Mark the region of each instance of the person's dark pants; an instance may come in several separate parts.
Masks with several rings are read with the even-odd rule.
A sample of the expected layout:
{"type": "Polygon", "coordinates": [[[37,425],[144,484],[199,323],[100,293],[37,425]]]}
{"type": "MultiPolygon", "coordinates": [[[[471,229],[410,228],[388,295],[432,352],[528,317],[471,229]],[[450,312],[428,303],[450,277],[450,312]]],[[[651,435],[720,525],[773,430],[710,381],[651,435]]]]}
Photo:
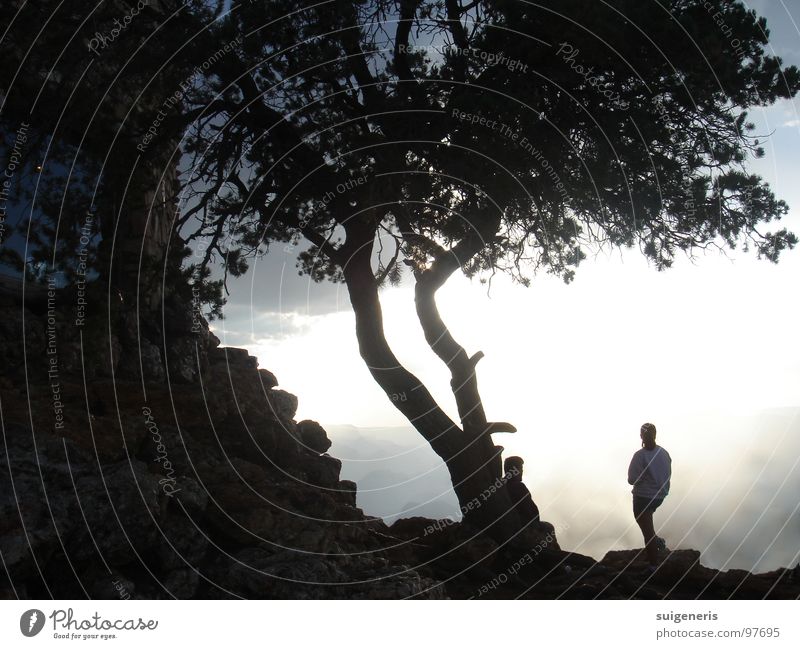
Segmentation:
{"type": "Polygon", "coordinates": [[[655,541],[656,537],[654,527],[653,518],[653,514],[663,502],[663,498],[659,497],[645,497],[633,495],[633,511],[636,521],[642,532],[644,539],[648,560],[651,565],[657,565],[658,561],[658,552],[655,541]]]}
{"type": "Polygon", "coordinates": [[[641,514],[648,512],[652,514],[663,504],[663,497],[655,497],[651,498],[633,495],[633,510],[634,516],[638,519],[641,514]]]}

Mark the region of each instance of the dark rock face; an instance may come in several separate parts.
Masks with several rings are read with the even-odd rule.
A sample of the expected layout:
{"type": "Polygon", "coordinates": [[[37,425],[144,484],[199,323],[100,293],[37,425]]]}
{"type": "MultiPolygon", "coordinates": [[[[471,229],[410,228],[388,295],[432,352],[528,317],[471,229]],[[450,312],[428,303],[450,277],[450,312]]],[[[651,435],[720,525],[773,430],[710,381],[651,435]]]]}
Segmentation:
{"type": "Polygon", "coordinates": [[[57,338],[59,420],[47,351],[48,334],[43,313],[18,312],[0,320],[0,359],[6,368],[0,380],[4,447],[0,460],[0,548],[5,568],[0,573],[0,597],[57,598],[566,598],[796,598],[800,593],[797,570],[755,575],[741,571],[718,572],[701,566],[699,553],[683,549],[670,553],[652,575],[638,552],[611,552],[601,561],[561,550],[555,537],[539,529],[527,530],[501,545],[479,531],[451,520],[402,519],[389,526],[356,508],[356,483],[340,479],[341,461],[326,454],[332,444],[322,426],[312,420],[294,421],[298,398],[278,388],[278,380],[243,349],[219,348],[219,341],[207,328],[187,333],[191,320],[176,314],[163,336],[144,327],[138,339],[134,328],[110,336],[99,329],[76,348],[68,336],[57,338]]]}
{"type": "MultiPolygon", "coordinates": [[[[0,546],[6,569],[0,573],[0,592],[5,597],[116,598],[217,597],[294,598],[442,598],[446,590],[426,571],[396,565],[392,552],[400,541],[386,534],[386,526],[355,507],[356,484],[340,480],[341,461],[324,454],[331,445],[323,428],[314,421],[294,422],[298,398],[277,388],[278,380],[243,349],[221,348],[211,332],[188,336],[174,323],[166,332],[173,345],[165,349],[146,337],[129,344],[134,331],[126,331],[109,348],[114,361],[83,376],[81,354],[59,339],[59,395],[64,420],[55,426],[52,390],[44,375],[37,376],[47,339],[40,314],[26,313],[32,334],[28,338],[29,388],[13,368],[22,368],[19,344],[0,347],[9,356],[0,389],[4,412],[5,451],[0,459],[0,546]]],[[[10,339],[21,331],[23,324],[7,317],[2,324],[10,339]]]]}
{"type": "MultiPolygon", "coordinates": [[[[793,570],[779,570],[761,574],[755,574],[742,570],[717,571],[700,565],[700,552],[693,550],[675,550],[666,555],[658,569],[639,586],[642,590],[641,598],[712,599],[732,598],[745,599],[761,599],[765,597],[779,599],[797,598],[800,591],[800,581],[793,570]]],[[[635,551],[610,551],[599,564],[620,575],[636,575],[644,565],[643,552],[635,551]]]]}

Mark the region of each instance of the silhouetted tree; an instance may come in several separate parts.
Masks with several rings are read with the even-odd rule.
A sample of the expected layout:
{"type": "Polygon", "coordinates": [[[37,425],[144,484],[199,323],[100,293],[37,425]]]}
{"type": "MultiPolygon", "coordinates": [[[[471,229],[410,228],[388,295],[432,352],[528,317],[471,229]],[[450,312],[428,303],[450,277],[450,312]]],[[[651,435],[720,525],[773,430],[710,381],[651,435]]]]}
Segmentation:
{"type": "MultiPolygon", "coordinates": [[[[504,271],[526,285],[538,270],[570,279],[588,249],[604,246],[637,247],[659,269],[670,267],[676,255],[710,247],[750,246],[771,262],[798,240],[785,230],[761,231],[788,209],[746,165],[749,157],[763,155],[745,111],[796,95],[800,83],[797,70],[766,54],[767,24],[739,2],[700,0],[586,2],[582,0],[385,0],[257,3],[234,0],[196,7],[193,15],[204,25],[200,51],[236,42],[231,52],[216,59],[181,96],[177,134],[184,126],[182,183],[186,205],[176,224],[184,242],[206,252],[184,271],[201,279],[214,262],[233,275],[245,273],[249,258],[266,253],[272,244],[298,244],[298,267],[313,279],[344,282],[354,310],[360,353],[377,383],[446,463],[460,503],[483,502],[465,513],[468,521],[506,537],[520,526],[507,515],[508,497],[501,489],[484,503],[481,497],[503,473],[492,432],[513,432],[513,425],[489,420],[482,405],[475,371],[482,353],[469,354],[450,333],[436,306],[435,293],[456,271],[480,278],[504,271]],[[416,313],[430,347],[448,367],[460,421],[452,421],[417,378],[399,362],[384,336],[379,288],[407,277],[415,283],[416,313]]],[[[180,52],[184,41],[159,45],[180,52]]],[[[143,61],[142,74],[154,71],[143,61]]]]}
{"type": "MultiPolygon", "coordinates": [[[[739,2],[688,0],[666,2],[555,0],[531,3],[514,0],[374,0],[369,2],[267,3],[234,2],[229,20],[219,29],[223,40],[246,34],[241,56],[227,58],[189,102],[203,113],[187,141],[198,202],[181,219],[194,228],[188,238],[205,240],[208,262],[218,258],[230,273],[241,274],[250,255],[264,253],[273,242],[308,242],[299,248],[298,266],[313,279],[345,282],[354,311],[360,352],[374,379],[447,465],[460,503],[465,506],[501,476],[500,458],[490,434],[515,428],[486,418],[475,373],[482,352],[470,354],[454,339],[437,309],[435,293],[456,270],[472,277],[505,271],[526,285],[537,269],[571,279],[587,248],[605,246],[637,247],[659,270],[670,266],[677,253],[713,247],[750,246],[771,262],[798,240],[784,229],[766,233],[761,228],[787,212],[761,178],[746,171],[748,158],[762,154],[746,109],[795,95],[799,73],[765,52],[769,37],[765,21],[739,2]],[[419,380],[400,363],[384,336],[379,288],[410,273],[415,284],[416,312],[430,347],[448,367],[460,422],[450,419],[419,380]]],[[[502,490],[465,517],[474,523],[507,535],[519,523],[501,518],[509,503],[502,490]]]]}

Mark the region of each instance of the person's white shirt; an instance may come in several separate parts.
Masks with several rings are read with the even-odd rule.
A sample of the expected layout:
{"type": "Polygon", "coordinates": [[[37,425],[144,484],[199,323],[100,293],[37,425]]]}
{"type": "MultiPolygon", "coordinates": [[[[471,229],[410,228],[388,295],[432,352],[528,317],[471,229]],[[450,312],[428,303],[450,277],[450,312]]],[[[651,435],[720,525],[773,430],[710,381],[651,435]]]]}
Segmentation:
{"type": "Polygon", "coordinates": [[[632,492],[634,496],[650,498],[664,498],[669,493],[671,476],[671,457],[665,449],[657,445],[652,449],[642,448],[633,455],[628,472],[628,481],[633,487],[632,492]]]}

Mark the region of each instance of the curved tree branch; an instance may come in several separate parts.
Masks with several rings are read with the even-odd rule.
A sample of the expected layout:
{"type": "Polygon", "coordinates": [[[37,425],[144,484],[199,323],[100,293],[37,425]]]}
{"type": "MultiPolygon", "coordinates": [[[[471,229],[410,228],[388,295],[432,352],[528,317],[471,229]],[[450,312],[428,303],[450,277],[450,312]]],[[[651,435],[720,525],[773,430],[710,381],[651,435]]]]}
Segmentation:
{"type": "Polygon", "coordinates": [[[454,338],[440,316],[435,299],[436,292],[461,265],[460,258],[467,260],[479,252],[483,244],[479,237],[473,237],[456,246],[453,250],[439,256],[429,268],[416,274],[415,297],[416,312],[426,339],[431,348],[447,366],[451,373],[451,385],[464,431],[473,437],[484,435],[489,428],[478,389],[475,365],[482,357],[482,353],[471,358],[467,355],[466,350],[454,338]]]}
{"type": "Polygon", "coordinates": [[[489,498],[486,493],[487,485],[494,485],[502,476],[500,454],[503,449],[494,446],[489,435],[467,436],[441,409],[425,386],[399,362],[386,340],[377,282],[371,266],[373,240],[369,235],[369,228],[355,228],[351,227],[345,249],[351,251],[343,268],[343,273],[356,319],[356,332],[360,353],[374,379],[387,395],[393,404],[411,423],[448,467],[452,483],[466,520],[500,537],[509,538],[518,530],[519,522],[511,507],[511,503],[505,490],[494,488],[489,498]],[[351,238],[352,232],[362,229],[360,236],[351,238]]]}

